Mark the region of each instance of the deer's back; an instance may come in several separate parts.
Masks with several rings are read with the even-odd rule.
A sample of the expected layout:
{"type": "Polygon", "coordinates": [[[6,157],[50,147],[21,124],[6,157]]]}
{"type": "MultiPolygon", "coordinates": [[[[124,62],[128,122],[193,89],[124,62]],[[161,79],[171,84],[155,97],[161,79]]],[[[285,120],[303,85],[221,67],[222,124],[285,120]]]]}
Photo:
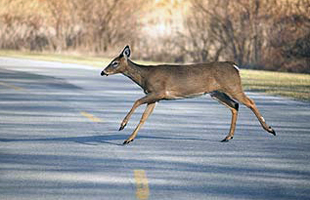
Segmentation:
{"type": "Polygon", "coordinates": [[[216,62],[212,63],[191,64],[187,65],[162,65],[154,66],[149,68],[150,71],[149,76],[146,80],[147,80],[146,86],[148,91],[154,91],[156,92],[165,91],[168,99],[174,99],[180,97],[188,97],[195,96],[210,92],[217,90],[220,90],[228,84],[240,83],[240,78],[238,70],[234,67],[233,63],[227,62],[216,62]]]}

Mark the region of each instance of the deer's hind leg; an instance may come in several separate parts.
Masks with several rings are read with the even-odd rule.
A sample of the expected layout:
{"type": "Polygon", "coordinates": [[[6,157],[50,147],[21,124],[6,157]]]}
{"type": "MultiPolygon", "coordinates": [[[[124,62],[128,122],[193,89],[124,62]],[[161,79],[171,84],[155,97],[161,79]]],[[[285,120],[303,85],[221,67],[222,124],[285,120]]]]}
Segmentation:
{"type": "Polygon", "coordinates": [[[256,116],[260,123],[263,128],[264,129],[268,132],[274,135],[275,137],[276,133],[276,132],[268,125],[263,117],[260,113],[254,101],[248,97],[242,92],[243,93],[238,93],[237,95],[233,95],[233,98],[237,100],[245,105],[253,111],[253,112],[256,116]]]}
{"type": "Polygon", "coordinates": [[[229,133],[221,142],[227,142],[232,139],[233,139],[236,125],[237,118],[239,106],[239,104],[229,97],[229,96],[222,92],[216,91],[215,91],[210,94],[212,98],[216,99],[218,101],[226,106],[231,110],[232,114],[231,125],[229,133]]]}

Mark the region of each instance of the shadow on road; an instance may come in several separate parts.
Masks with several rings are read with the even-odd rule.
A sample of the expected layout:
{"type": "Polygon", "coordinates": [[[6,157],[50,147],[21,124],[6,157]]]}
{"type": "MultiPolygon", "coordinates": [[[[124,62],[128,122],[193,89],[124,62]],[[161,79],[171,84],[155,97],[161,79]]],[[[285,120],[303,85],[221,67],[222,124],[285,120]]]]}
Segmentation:
{"type": "MultiPolygon", "coordinates": [[[[0,142],[74,142],[87,145],[96,145],[100,143],[112,144],[113,145],[121,146],[123,145],[117,141],[121,140],[125,140],[129,135],[125,134],[119,134],[115,135],[110,135],[102,136],[104,135],[92,136],[68,137],[60,137],[40,138],[35,138],[16,139],[12,139],[0,138],[0,142]]],[[[203,139],[186,137],[166,137],[146,136],[137,136],[137,139],[141,138],[142,139],[166,140],[186,140],[186,141],[190,140],[195,141],[195,140],[200,141],[204,141],[203,139]]]]}
{"type": "Polygon", "coordinates": [[[71,84],[68,83],[68,82],[61,78],[57,78],[53,76],[50,76],[42,75],[26,72],[11,70],[0,68],[1,80],[5,82],[11,83],[13,80],[13,83],[19,85],[23,86],[26,85],[27,87],[36,88],[41,88],[42,86],[57,89],[66,89],[70,90],[79,89],[83,89],[75,85],[71,84]]]}

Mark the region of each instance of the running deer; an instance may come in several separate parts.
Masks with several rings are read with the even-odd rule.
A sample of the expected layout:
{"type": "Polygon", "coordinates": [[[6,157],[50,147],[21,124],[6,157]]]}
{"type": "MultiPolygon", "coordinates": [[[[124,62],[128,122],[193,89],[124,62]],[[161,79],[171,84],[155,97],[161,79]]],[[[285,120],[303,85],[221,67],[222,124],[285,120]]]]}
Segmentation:
{"type": "Polygon", "coordinates": [[[130,60],[131,51],[128,45],[123,50],[120,55],[113,59],[109,65],[101,72],[101,76],[121,73],[129,78],[141,87],[146,95],[135,102],[131,109],[121,123],[119,130],[123,130],[137,107],[143,104],[147,104],[146,108],[139,123],[133,132],[123,144],[128,144],[134,140],[139,130],[152,112],[157,102],[161,100],[170,100],[184,98],[194,97],[209,93],[212,97],[229,108],[232,114],[231,125],[229,133],[221,142],[227,142],[233,138],[235,129],[239,105],[236,101],[241,102],[253,111],[263,128],[271,134],[276,135],[275,131],[271,127],[267,125],[264,119],[257,108],[253,100],[246,96],[242,88],[240,75],[238,66],[232,62],[217,62],[196,64],[180,65],[161,65],[147,66],[137,64],[130,60]]]}

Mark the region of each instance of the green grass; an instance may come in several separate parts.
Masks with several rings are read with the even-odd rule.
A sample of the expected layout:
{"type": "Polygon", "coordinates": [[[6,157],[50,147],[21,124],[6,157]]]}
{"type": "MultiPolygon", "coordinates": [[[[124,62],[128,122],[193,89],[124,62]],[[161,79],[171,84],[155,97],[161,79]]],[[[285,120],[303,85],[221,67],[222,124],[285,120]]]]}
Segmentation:
{"type": "MultiPolygon", "coordinates": [[[[310,101],[310,75],[304,74],[297,74],[278,72],[274,72],[242,69],[241,74],[243,86],[246,91],[262,92],[273,95],[277,95],[289,97],[300,100],[310,101]]],[[[0,56],[7,57],[11,57],[20,58],[41,60],[61,62],[66,63],[70,63],[81,64],[104,68],[111,60],[111,58],[102,58],[97,56],[79,55],[70,55],[55,53],[40,53],[24,52],[8,51],[0,50],[0,56]]],[[[152,64],[152,62],[138,61],[138,63],[145,64],[152,64]]]]}
{"type": "Polygon", "coordinates": [[[310,101],[310,75],[306,74],[296,74],[280,72],[261,71],[255,70],[248,70],[242,69],[241,72],[242,80],[244,89],[248,91],[252,91],[263,92],[273,95],[279,95],[289,97],[300,100],[310,101]]]}

